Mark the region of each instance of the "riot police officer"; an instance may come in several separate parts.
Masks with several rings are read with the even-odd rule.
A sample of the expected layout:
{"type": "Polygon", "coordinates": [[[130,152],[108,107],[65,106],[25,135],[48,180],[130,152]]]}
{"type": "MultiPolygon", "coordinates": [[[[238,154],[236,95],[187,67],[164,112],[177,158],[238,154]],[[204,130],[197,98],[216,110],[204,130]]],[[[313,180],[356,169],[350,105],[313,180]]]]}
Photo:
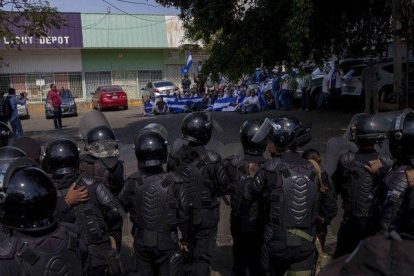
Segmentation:
{"type": "Polygon", "coordinates": [[[395,160],[395,162],[385,178],[385,184],[386,192],[384,193],[386,196],[383,204],[381,221],[383,230],[395,230],[399,232],[414,234],[413,221],[414,223],[414,209],[413,211],[414,193],[412,187],[414,183],[409,182],[407,176],[409,171],[414,168],[414,149],[413,145],[414,139],[414,113],[411,109],[407,109],[397,116],[393,122],[387,135],[389,140],[390,153],[395,160]]]}
{"type": "MultiPolygon", "coordinates": [[[[107,186],[114,195],[118,196],[124,181],[124,162],[119,159],[119,151],[117,142],[115,140],[115,135],[113,130],[103,114],[98,111],[94,110],[84,115],[80,124],[80,131],[85,143],[86,154],[81,155],[79,167],[81,171],[88,175],[92,176],[98,179],[107,186]]],[[[117,249],[120,250],[122,243],[122,221],[115,224],[109,223],[109,233],[115,240],[117,244],[117,249]]]]}
{"type": "Polygon", "coordinates": [[[156,275],[175,276],[182,275],[183,269],[178,237],[178,226],[183,234],[183,239],[187,240],[187,207],[186,190],[178,176],[164,171],[162,165],[166,163],[168,154],[166,141],[159,132],[145,128],[135,136],[134,143],[135,152],[139,167],[139,171],[132,174],[126,181],[120,193],[120,199],[130,217],[133,224],[134,250],[136,257],[136,275],[156,275]]]}
{"type": "Polygon", "coordinates": [[[370,162],[374,160],[379,160],[383,165],[390,166],[392,163],[391,157],[387,154],[379,154],[375,148],[375,145],[380,144],[386,138],[387,122],[381,114],[371,115],[366,114],[358,117],[351,128],[351,141],[355,142],[359,149],[356,153],[352,152],[348,152],[340,156],[337,168],[332,177],[336,193],[341,195],[343,201],[342,206],[344,210],[344,216],[338,234],[337,248],[334,257],[337,258],[346,254],[350,254],[356,248],[360,241],[368,237],[377,233],[380,229],[379,209],[378,202],[379,190],[378,188],[382,180],[378,174],[372,174],[369,170],[370,162]]]}
{"type": "Polygon", "coordinates": [[[220,197],[227,190],[229,182],[221,157],[217,152],[205,149],[205,145],[210,141],[212,133],[213,127],[220,129],[217,123],[212,118],[210,114],[203,112],[195,112],[186,116],[182,123],[182,139],[189,141],[188,145],[184,145],[174,152],[168,162],[168,170],[173,171],[182,175],[184,184],[186,186],[189,205],[194,209],[190,212],[189,216],[193,218],[191,225],[193,230],[189,237],[190,245],[193,249],[193,253],[190,259],[194,260],[192,267],[192,272],[194,276],[210,275],[210,263],[215,246],[218,227],[218,223],[220,218],[220,197]]]}
{"type": "Polygon", "coordinates": [[[53,215],[57,199],[56,191],[50,178],[39,168],[33,160],[24,157],[16,159],[10,163],[2,163],[2,184],[0,188],[0,223],[13,230],[11,236],[0,244],[0,275],[4,276],[39,275],[54,275],[58,276],[75,275],[90,275],[88,252],[78,237],[77,228],[70,224],[56,224],[53,215]]]}
{"type": "Polygon", "coordinates": [[[0,147],[4,147],[8,145],[10,140],[12,136],[12,132],[8,126],[5,123],[1,122],[0,123],[0,147]]]}
{"type": "MultiPolygon", "coordinates": [[[[12,160],[18,158],[23,157],[27,157],[25,153],[21,150],[17,148],[9,146],[5,146],[0,148],[0,164],[6,164],[12,162],[12,160]]],[[[9,229],[4,225],[0,224],[0,243],[4,240],[10,236],[10,229],[9,229]]]]}
{"type": "Polygon", "coordinates": [[[315,238],[316,232],[315,221],[318,216],[323,216],[324,221],[329,224],[337,212],[336,199],[329,193],[324,193],[326,183],[320,183],[317,171],[309,161],[302,158],[296,149],[307,144],[311,139],[311,125],[302,125],[298,119],[292,116],[284,115],[271,120],[267,118],[252,141],[259,142],[267,137],[280,157],[273,159],[265,164],[256,175],[246,194],[246,198],[252,201],[257,200],[264,205],[261,209],[265,222],[262,250],[261,263],[262,267],[268,274],[283,275],[288,271],[288,275],[314,275],[315,253],[315,238]]]}
{"type": "Polygon", "coordinates": [[[262,120],[250,120],[243,123],[240,129],[240,141],[243,148],[244,156],[238,155],[230,156],[226,161],[226,169],[229,177],[230,185],[229,189],[231,197],[231,232],[233,240],[233,255],[234,261],[233,266],[233,270],[236,276],[245,276],[247,268],[249,271],[249,275],[259,275],[260,259],[260,250],[262,230],[262,223],[259,214],[259,208],[257,202],[251,203],[245,200],[244,195],[247,188],[251,183],[255,174],[259,168],[267,160],[262,156],[266,149],[266,143],[254,143],[251,140],[259,129],[263,122],[262,120]]]}
{"type": "Polygon", "coordinates": [[[79,149],[77,143],[69,138],[59,138],[49,141],[45,146],[44,166],[51,175],[57,191],[58,204],[54,215],[57,221],[75,223],[80,229],[81,239],[88,248],[91,256],[93,275],[118,275],[123,269],[119,254],[116,250],[111,247],[111,242],[107,227],[108,221],[121,221],[126,216],[124,210],[107,187],[97,179],[88,175],[79,172],[79,149]]]}

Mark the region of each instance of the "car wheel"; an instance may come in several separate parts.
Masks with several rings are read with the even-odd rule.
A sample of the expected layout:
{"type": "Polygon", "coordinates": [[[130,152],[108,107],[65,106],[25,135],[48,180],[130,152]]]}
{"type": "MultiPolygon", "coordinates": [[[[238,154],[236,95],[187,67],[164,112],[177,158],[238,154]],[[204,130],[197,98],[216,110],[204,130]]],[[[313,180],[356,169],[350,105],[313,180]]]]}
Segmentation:
{"type": "Polygon", "coordinates": [[[123,107],[124,110],[128,110],[129,106],[128,105],[126,106],[123,107]]]}
{"type": "Polygon", "coordinates": [[[97,106],[97,110],[101,112],[101,108],[99,103],[97,106]]]}

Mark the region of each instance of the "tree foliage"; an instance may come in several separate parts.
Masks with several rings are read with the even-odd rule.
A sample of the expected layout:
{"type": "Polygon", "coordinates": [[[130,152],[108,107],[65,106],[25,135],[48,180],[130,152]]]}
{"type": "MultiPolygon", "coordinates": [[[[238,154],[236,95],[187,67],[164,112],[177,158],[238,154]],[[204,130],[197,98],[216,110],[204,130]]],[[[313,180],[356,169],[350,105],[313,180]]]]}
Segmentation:
{"type": "Polygon", "coordinates": [[[373,54],[381,53],[386,49],[387,41],[391,36],[391,24],[392,4],[391,0],[312,0],[163,0],[156,0],[162,5],[178,7],[181,11],[180,16],[184,23],[187,37],[194,41],[201,40],[208,50],[210,57],[203,68],[213,72],[221,72],[233,79],[238,78],[244,74],[253,72],[256,67],[264,66],[270,68],[284,64],[290,67],[299,65],[301,62],[312,61],[320,63],[334,55],[343,56],[346,51],[356,56],[368,53],[373,54]]]}
{"type": "Polygon", "coordinates": [[[24,35],[36,38],[46,36],[51,28],[60,28],[61,24],[65,24],[65,20],[61,17],[56,8],[50,6],[49,2],[45,1],[17,0],[0,0],[0,39],[6,38],[10,42],[9,47],[16,47],[20,49],[19,38],[17,38],[13,30],[17,28],[21,30],[24,35]]]}

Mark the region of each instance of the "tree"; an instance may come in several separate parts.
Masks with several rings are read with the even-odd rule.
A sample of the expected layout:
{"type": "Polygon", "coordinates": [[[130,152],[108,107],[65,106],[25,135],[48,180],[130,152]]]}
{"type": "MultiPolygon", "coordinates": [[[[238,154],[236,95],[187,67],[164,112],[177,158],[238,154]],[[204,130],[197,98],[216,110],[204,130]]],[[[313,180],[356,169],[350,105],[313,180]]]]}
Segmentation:
{"type": "Polygon", "coordinates": [[[380,54],[386,49],[387,41],[391,36],[391,0],[339,0],[335,1],[321,0],[227,0],[156,0],[162,4],[168,6],[174,6],[180,9],[180,18],[183,20],[187,38],[194,41],[201,40],[204,44],[210,55],[203,69],[216,73],[221,72],[234,80],[247,73],[252,73],[254,69],[262,64],[269,69],[283,64],[289,67],[298,66],[301,62],[312,61],[320,63],[334,55],[339,57],[344,56],[346,51],[356,55],[368,53],[380,54]]]}
{"type": "Polygon", "coordinates": [[[45,1],[17,0],[0,0],[0,38],[10,41],[9,47],[17,47],[19,50],[21,45],[20,40],[15,34],[13,30],[17,28],[21,30],[26,36],[37,38],[47,36],[48,32],[51,28],[60,28],[61,24],[65,24],[65,20],[61,17],[56,8],[50,6],[49,2],[45,1]]]}

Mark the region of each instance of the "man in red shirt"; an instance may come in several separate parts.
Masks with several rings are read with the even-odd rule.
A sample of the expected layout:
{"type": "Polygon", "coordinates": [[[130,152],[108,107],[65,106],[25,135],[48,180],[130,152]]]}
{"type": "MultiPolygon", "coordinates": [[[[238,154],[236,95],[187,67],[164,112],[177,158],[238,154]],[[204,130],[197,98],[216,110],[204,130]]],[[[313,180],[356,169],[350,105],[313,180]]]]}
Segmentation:
{"type": "Polygon", "coordinates": [[[61,121],[62,113],[61,107],[62,101],[59,92],[58,92],[55,84],[51,84],[50,86],[51,90],[48,93],[47,99],[49,103],[52,107],[53,109],[54,119],[54,123],[55,129],[61,129],[62,127],[62,119],[61,121]]]}

